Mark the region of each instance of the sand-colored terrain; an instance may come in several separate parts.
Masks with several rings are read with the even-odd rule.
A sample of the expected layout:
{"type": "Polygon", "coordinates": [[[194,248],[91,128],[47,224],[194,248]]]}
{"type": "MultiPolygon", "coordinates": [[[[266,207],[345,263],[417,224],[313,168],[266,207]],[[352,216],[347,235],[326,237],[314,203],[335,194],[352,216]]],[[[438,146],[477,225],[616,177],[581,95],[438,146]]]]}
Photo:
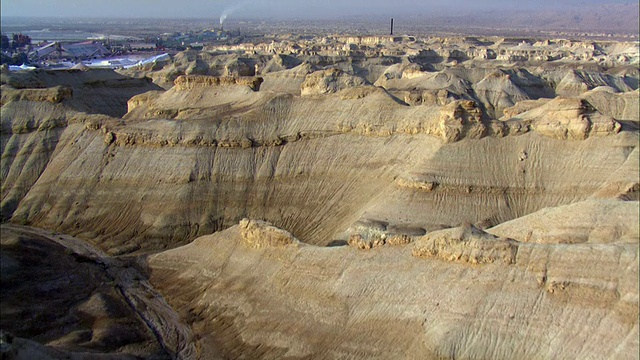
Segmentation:
{"type": "Polygon", "coordinates": [[[308,40],[225,46],[176,54],[169,62],[136,69],[112,71],[43,71],[2,73],[2,330],[11,334],[13,356],[25,358],[26,351],[39,351],[51,358],[87,355],[198,359],[232,358],[393,359],[532,359],[547,358],[634,359],[638,357],[639,147],[638,43],[490,38],[327,37],[308,40]],[[48,296],[59,296],[59,310],[47,309],[48,296]],[[42,316],[52,325],[42,327],[42,316]]]}

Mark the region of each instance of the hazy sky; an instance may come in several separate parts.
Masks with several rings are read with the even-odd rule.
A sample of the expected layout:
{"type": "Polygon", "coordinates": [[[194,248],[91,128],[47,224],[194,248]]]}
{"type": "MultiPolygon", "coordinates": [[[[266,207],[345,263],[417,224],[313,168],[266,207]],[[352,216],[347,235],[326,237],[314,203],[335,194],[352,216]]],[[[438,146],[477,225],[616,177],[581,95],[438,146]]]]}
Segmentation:
{"type": "Polygon", "coordinates": [[[234,9],[230,17],[248,17],[289,18],[293,17],[316,18],[326,18],[338,16],[367,15],[378,15],[431,14],[435,12],[460,10],[469,11],[473,9],[526,8],[555,7],[559,6],[574,7],[590,4],[634,3],[630,0],[459,0],[455,1],[439,0],[247,0],[232,1],[228,0],[164,0],[1,0],[0,4],[2,17],[18,16],[93,17],[162,17],[166,18],[179,17],[219,17],[225,9],[234,9]]]}

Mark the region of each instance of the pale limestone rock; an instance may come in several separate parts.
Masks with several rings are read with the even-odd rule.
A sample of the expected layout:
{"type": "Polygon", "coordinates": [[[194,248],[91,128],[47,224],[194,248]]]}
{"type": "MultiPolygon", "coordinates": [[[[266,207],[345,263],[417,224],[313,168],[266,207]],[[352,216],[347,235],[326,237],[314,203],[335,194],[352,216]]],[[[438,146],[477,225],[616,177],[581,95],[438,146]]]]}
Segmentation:
{"type": "Polygon", "coordinates": [[[365,85],[365,80],[361,78],[346,74],[337,69],[329,69],[331,70],[317,71],[307,76],[307,77],[301,86],[301,95],[314,95],[335,93],[341,90],[352,87],[365,85]]]}
{"type": "Polygon", "coordinates": [[[380,247],[384,245],[386,236],[383,235],[379,237],[377,236],[372,237],[364,236],[360,234],[353,234],[349,237],[348,244],[349,246],[364,250],[369,250],[373,248],[380,247]]]}
{"type": "Polygon", "coordinates": [[[268,222],[257,220],[244,219],[240,221],[239,226],[243,240],[248,247],[259,249],[259,248],[272,247],[282,247],[293,244],[300,243],[291,233],[273,226],[268,222]]]}
{"type": "Polygon", "coordinates": [[[517,243],[510,239],[496,237],[470,225],[457,228],[437,231],[426,235],[415,242],[412,254],[417,257],[431,257],[440,258],[447,261],[462,262],[474,264],[486,264],[498,261],[508,265],[515,263],[518,249],[517,243]]]}
{"type": "Polygon", "coordinates": [[[180,76],[174,81],[175,86],[178,91],[185,91],[200,87],[210,87],[234,85],[246,85],[254,91],[259,91],[261,83],[263,82],[263,78],[259,77],[243,77],[233,76],[217,77],[197,75],[186,75],[180,76]]]}
{"type": "Polygon", "coordinates": [[[603,115],[595,110],[592,105],[585,100],[572,98],[557,98],[528,111],[518,114],[515,119],[531,121],[531,128],[535,131],[547,136],[560,139],[581,140],[588,138],[590,136],[604,136],[618,133],[621,129],[621,125],[611,117],[603,115]]]}

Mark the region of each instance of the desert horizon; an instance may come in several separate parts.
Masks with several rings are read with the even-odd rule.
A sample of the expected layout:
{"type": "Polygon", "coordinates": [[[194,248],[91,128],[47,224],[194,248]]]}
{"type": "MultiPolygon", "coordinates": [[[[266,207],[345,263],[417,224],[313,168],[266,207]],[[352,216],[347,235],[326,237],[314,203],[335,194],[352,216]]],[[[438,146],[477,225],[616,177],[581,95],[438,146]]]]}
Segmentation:
{"type": "Polygon", "coordinates": [[[131,19],[123,15],[126,2],[89,5],[60,0],[34,10],[20,8],[31,2],[2,2],[1,131],[0,354],[5,359],[450,359],[638,359],[640,220],[640,48],[638,44],[638,4],[621,1],[572,1],[564,3],[470,2],[437,7],[434,3],[373,1],[364,11],[360,2],[310,2],[305,10],[289,1],[158,3],[128,2],[131,19]],[[39,14],[48,9],[50,17],[23,17],[21,11],[39,14]]]}

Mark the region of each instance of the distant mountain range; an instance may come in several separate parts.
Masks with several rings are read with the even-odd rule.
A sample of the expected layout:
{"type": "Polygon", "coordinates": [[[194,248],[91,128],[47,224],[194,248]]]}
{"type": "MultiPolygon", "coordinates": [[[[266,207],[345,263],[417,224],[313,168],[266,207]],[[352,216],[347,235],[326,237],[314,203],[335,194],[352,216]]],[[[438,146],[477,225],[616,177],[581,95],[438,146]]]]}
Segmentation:
{"type": "MultiPolygon", "coordinates": [[[[375,34],[388,31],[389,17],[395,17],[396,34],[419,34],[425,31],[466,32],[477,34],[516,34],[554,32],[574,34],[578,33],[602,35],[611,34],[639,36],[639,3],[622,3],[594,4],[592,0],[568,0],[558,4],[550,4],[550,0],[539,0],[534,4],[514,5],[512,1],[499,0],[484,8],[481,3],[462,3],[454,9],[446,4],[436,7],[410,5],[408,1],[399,1],[398,8],[388,12],[378,9],[375,16],[365,8],[361,14],[355,10],[337,15],[334,10],[328,9],[323,13],[292,14],[267,12],[260,14],[238,14],[226,22],[232,28],[241,28],[245,31],[255,30],[259,32],[296,32],[302,30],[315,33],[338,32],[361,32],[375,34]]],[[[77,30],[100,33],[118,33],[126,29],[129,35],[146,35],[181,29],[210,28],[219,26],[218,16],[207,17],[203,14],[199,17],[155,18],[151,16],[141,19],[111,17],[97,18],[70,17],[66,18],[22,17],[2,17],[2,33],[44,29],[59,30],[77,30]]]]}
{"type": "Polygon", "coordinates": [[[552,9],[532,9],[516,10],[511,7],[499,12],[493,9],[476,11],[463,10],[456,14],[446,14],[442,13],[425,16],[415,15],[410,20],[428,21],[431,26],[462,27],[479,27],[560,31],[611,32],[616,33],[637,34],[639,30],[639,6],[637,2],[627,4],[592,4],[556,7],[552,9]]]}

